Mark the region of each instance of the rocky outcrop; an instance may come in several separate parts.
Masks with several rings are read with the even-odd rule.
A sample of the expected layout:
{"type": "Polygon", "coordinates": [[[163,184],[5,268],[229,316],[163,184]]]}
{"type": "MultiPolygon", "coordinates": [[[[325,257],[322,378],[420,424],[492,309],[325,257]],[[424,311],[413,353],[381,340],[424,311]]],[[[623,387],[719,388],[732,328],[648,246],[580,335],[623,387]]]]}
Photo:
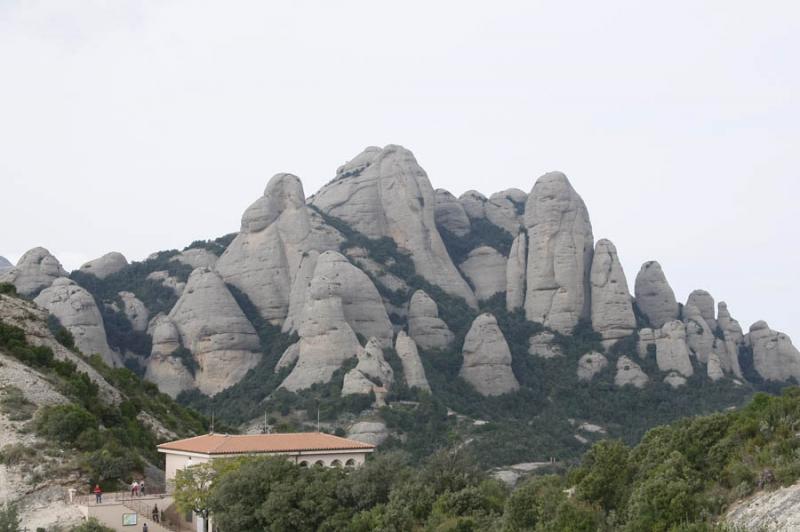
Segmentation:
{"type": "Polygon", "coordinates": [[[282,324],[287,315],[293,276],[297,272],[304,254],[312,250],[321,251],[337,249],[342,237],[322,221],[321,217],[306,206],[302,184],[296,176],[289,174],[277,174],[268,183],[263,196],[256,201],[244,212],[239,233],[219,259],[215,267],[226,283],[232,284],[247,295],[265,319],[276,325],[282,324]]]}
{"type": "Polygon", "coordinates": [[[299,341],[289,346],[284,352],[276,364],[274,372],[277,373],[281,370],[285,368],[289,368],[293,366],[297,361],[299,357],[299,341]]]}
{"type": "Polygon", "coordinates": [[[526,285],[527,235],[525,232],[520,232],[513,240],[506,266],[506,305],[508,311],[514,311],[523,308],[525,295],[526,285]]]}
{"type": "Polygon", "coordinates": [[[418,351],[415,341],[403,331],[400,331],[397,336],[395,344],[395,349],[402,364],[404,377],[408,388],[417,388],[427,392],[431,391],[418,351]]]}
{"type": "Polygon", "coordinates": [[[435,224],[435,196],[427,176],[410,151],[400,146],[390,145],[382,149],[371,147],[350,162],[338,169],[336,178],[320,190],[311,201],[315,207],[346,222],[354,229],[371,238],[389,237],[402,249],[409,253],[418,274],[452,295],[461,297],[474,307],[477,303],[474,295],[450,259],[435,224]]]}
{"type": "Polygon", "coordinates": [[[526,316],[529,320],[538,322],[562,333],[569,333],[581,318],[588,318],[590,309],[589,271],[591,267],[593,248],[593,237],[588,212],[583,201],[562,172],[551,172],[539,178],[527,200],[524,219],[528,234],[527,284],[525,303],[526,316]]]}
{"type": "Polygon", "coordinates": [[[578,362],[577,375],[579,380],[584,381],[591,381],[593,377],[607,367],[608,361],[605,356],[600,353],[594,351],[581,356],[578,362]]]}
{"type": "Polygon", "coordinates": [[[202,248],[191,248],[184,251],[174,257],[170,260],[182,263],[190,266],[194,269],[201,267],[205,267],[213,269],[218,259],[217,255],[206,249],[202,248]]]}
{"type": "Polygon", "coordinates": [[[2,274],[13,269],[13,265],[9,260],[2,256],[0,256],[0,274],[2,274]]]}
{"type": "Polygon", "coordinates": [[[122,304],[122,310],[125,315],[131,324],[133,330],[141,332],[147,330],[149,321],[149,312],[144,303],[137,298],[132,292],[123,291],[118,293],[122,304]]]}
{"type": "Polygon", "coordinates": [[[152,281],[156,282],[172,290],[179,297],[181,296],[186,286],[186,283],[178,278],[170,275],[168,271],[164,270],[165,271],[154,271],[147,275],[146,279],[152,281]]]}
{"type": "Polygon", "coordinates": [[[382,347],[392,347],[393,330],[381,297],[371,280],[366,274],[351,263],[342,255],[335,251],[327,251],[316,257],[313,251],[304,257],[298,268],[295,285],[290,295],[289,317],[284,324],[286,332],[298,330],[306,317],[313,319],[309,299],[308,288],[319,277],[319,282],[328,285],[332,294],[340,299],[346,321],[354,332],[366,338],[376,337],[382,347]],[[308,278],[313,266],[313,274],[309,282],[308,278]],[[302,307],[298,307],[302,300],[302,307]]]}
{"type": "Polygon", "coordinates": [[[563,354],[560,348],[555,342],[555,336],[552,332],[544,331],[543,332],[533,335],[529,338],[529,346],[528,353],[533,356],[538,356],[544,358],[551,358],[559,356],[563,354]]]}
{"type": "Polygon", "coordinates": [[[14,284],[18,293],[25,296],[33,296],[45,288],[50,286],[55,279],[67,276],[67,273],[56,258],[46,249],[42,247],[36,247],[26,252],[19,260],[16,267],[0,275],[0,282],[14,284]]]}
{"type": "Polygon", "coordinates": [[[435,222],[437,226],[443,228],[448,232],[458,237],[463,237],[470,233],[471,227],[470,221],[463,206],[449,191],[442,189],[435,189],[435,222]]]}
{"type": "Polygon", "coordinates": [[[492,194],[486,202],[484,206],[484,210],[486,219],[493,224],[503,229],[512,235],[516,235],[520,227],[523,223],[523,215],[527,198],[527,194],[521,190],[512,188],[492,194]]]}
{"type": "Polygon", "coordinates": [[[642,371],[641,367],[627,356],[621,356],[618,360],[616,366],[615,385],[621,387],[631,385],[637,388],[643,388],[649,381],[648,376],[642,371]]]}
{"type": "Polygon", "coordinates": [[[669,321],[677,319],[679,315],[679,307],[673,291],[668,282],[659,263],[655,261],[650,261],[643,264],[636,278],[635,285],[635,297],[637,305],[641,311],[649,320],[652,327],[659,328],[669,321]]]}
{"type": "Polygon", "coordinates": [[[714,352],[717,354],[724,371],[731,372],[739,378],[743,378],[738,358],[739,350],[744,341],[744,337],[742,329],[738,321],[732,318],[725,302],[719,302],[717,316],[717,331],[721,338],[716,338],[714,344],[714,352]]]}
{"type": "Polygon", "coordinates": [[[355,394],[368,394],[375,388],[381,388],[390,389],[394,381],[394,375],[391,367],[384,358],[380,342],[376,338],[371,338],[365,347],[358,351],[358,361],[357,366],[345,374],[341,394],[343,396],[355,394]]]}
{"type": "Polygon", "coordinates": [[[701,363],[707,364],[709,360],[709,356],[713,353],[715,340],[714,334],[712,330],[698,308],[693,304],[685,306],[683,312],[686,331],[687,345],[701,363]]]}
{"type": "Polygon", "coordinates": [[[354,424],[347,430],[347,438],[376,446],[381,444],[387,439],[389,434],[385,423],[378,421],[362,421],[354,424]]]}
{"type": "Polygon", "coordinates": [[[213,395],[239,381],[260,359],[258,336],[218,274],[207,268],[198,268],[192,272],[182,295],[169,313],[169,318],[176,326],[180,334],[182,345],[192,353],[198,365],[195,378],[198,389],[208,395],[213,395]]]}
{"type": "Polygon", "coordinates": [[[645,357],[651,352],[654,345],[656,356],[656,361],[661,371],[675,371],[687,377],[693,375],[693,369],[687,344],[686,326],[680,321],[672,320],[659,329],[644,328],[639,331],[639,343],[638,350],[640,356],[645,357]]]}
{"type": "Polygon", "coordinates": [[[504,292],[506,288],[506,259],[495,249],[489,246],[481,246],[470,251],[465,260],[458,266],[474,288],[475,295],[480,300],[486,300],[498,293],[504,292]]]}
{"type": "Polygon", "coordinates": [[[791,532],[800,530],[800,481],[790,486],[776,488],[778,489],[760,491],[751,497],[738,501],[729,507],[724,519],[725,523],[735,530],[782,532],[791,532]]]}
{"type": "Polygon", "coordinates": [[[636,329],[636,322],[626,278],[617,254],[616,247],[608,240],[602,239],[597,242],[593,258],[590,275],[591,291],[591,318],[593,329],[601,335],[604,341],[612,342],[628,336],[636,329]]]}
{"type": "Polygon", "coordinates": [[[752,349],[753,363],[754,368],[763,379],[770,381],[786,381],[793,378],[800,382],[800,351],[794,347],[790,339],[786,334],[770,329],[766,321],[758,321],[752,325],[744,339],[746,345],[752,349]]]}
{"type": "Polygon", "coordinates": [[[409,303],[408,320],[409,335],[413,338],[417,346],[423,350],[442,349],[448,347],[455,337],[445,322],[438,317],[438,305],[422,290],[417,290],[413,295],[409,303]]]}
{"type": "Polygon", "coordinates": [[[709,356],[707,364],[707,375],[710,380],[715,381],[722,379],[725,375],[722,364],[718,355],[712,352],[709,356]]]}
{"type": "Polygon", "coordinates": [[[714,299],[708,291],[700,289],[698,289],[691,292],[688,297],[685,307],[696,306],[700,314],[707,324],[710,330],[713,331],[717,329],[717,321],[715,318],[715,304],[714,299]]]}
{"type": "Polygon", "coordinates": [[[474,387],[482,396],[493,396],[512,392],[519,389],[519,384],[511,368],[512,357],[508,346],[494,316],[488,313],[484,313],[475,318],[465,338],[462,352],[463,356],[463,362],[459,375],[474,387]]]}
{"type": "Polygon", "coordinates": [[[685,377],[674,371],[670,371],[663,381],[674,389],[686,385],[687,381],[685,377]]]}
{"type": "Polygon", "coordinates": [[[80,267],[80,271],[86,273],[91,274],[100,279],[104,279],[109,276],[120,271],[128,266],[128,262],[124,255],[118,252],[110,252],[94,260],[87,262],[80,267]]]}
{"type": "Polygon", "coordinates": [[[160,313],[151,319],[148,325],[147,332],[151,337],[152,343],[151,357],[157,355],[169,355],[181,346],[181,341],[180,334],[177,328],[167,315],[160,313]]]}
{"type": "Polygon", "coordinates": [[[156,384],[161,392],[165,393],[174,398],[178,396],[181,392],[196,388],[195,377],[186,366],[182,359],[166,354],[152,354],[148,359],[145,372],[145,379],[156,384]]]}
{"type": "Polygon", "coordinates": [[[477,191],[473,190],[469,190],[461,195],[458,200],[470,220],[477,220],[486,218],[485,206],[488,200],[484,195],[477,191]]]}
{"type": "Polygon", "coordinates": [[[101,356],[106,363],[112,366],[122,366],[120,355],[113,351],[108,344],[102,316],[92,295],[67,277],[54,280],[51,286],[45,289],[34,299],[35,303],[56,317],[60,322],[75,337],[75,344],[86,356],[96,354],[101,356]]]}

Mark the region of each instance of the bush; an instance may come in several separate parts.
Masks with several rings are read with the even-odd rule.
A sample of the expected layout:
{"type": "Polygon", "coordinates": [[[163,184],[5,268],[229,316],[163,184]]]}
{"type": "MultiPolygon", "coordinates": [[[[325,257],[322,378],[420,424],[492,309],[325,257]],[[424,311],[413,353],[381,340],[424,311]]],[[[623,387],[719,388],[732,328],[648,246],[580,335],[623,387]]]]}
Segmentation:
{"type": "Polygon", "coordinates": [[[0,294],[7,295],[14,297],[17,297],[17,292],[16,287],[12,283],[8,283],[4,282],[5,283],[0,283],[0,294]]]}
{"type": "Polygon", "coordinates": [[[40,411],[35,422],[35,427],[37,434],[49,440],[70,444],[74,443],[83,431],[98,428],[98,419],[82,407],[72,404],[43,407],[40,411]]]}
{"type": "Polygon", "coordinates": [[[26,399],[22,391],[15,386],[11,385],[0,387],[0,392],[2,392],[2,397],[0,397],[0,411],[8,415],[10,421],[23,421],[31,419],[36,410],[36,405],[26,399]]]}

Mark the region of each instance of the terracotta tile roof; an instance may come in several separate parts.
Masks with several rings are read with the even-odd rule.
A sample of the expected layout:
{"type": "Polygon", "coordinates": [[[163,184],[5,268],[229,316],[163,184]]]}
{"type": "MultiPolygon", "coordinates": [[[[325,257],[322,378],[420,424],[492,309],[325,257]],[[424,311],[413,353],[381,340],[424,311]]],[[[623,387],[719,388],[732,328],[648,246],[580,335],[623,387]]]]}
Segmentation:
{"type": "Polygon", "coordinates": [[[314,451],[357,450],[370,451],[374,449],[373,445],[322,433],[282,433],[276,434],[241,435],[209,434],[165,443],[158,446],[160,450],[173,450],[212,455],[250,453],[268,453],[314,451]]]}

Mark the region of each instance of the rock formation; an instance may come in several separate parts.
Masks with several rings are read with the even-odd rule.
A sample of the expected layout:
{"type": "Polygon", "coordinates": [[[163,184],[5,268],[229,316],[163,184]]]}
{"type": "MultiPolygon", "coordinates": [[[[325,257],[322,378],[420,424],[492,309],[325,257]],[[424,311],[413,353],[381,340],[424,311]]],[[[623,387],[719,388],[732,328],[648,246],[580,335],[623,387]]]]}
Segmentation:
{"type": "Polygon", "coordinates": [[[746,345],[752,349],[753,361],[754,368],[763,379],[770,381],[786,381],[792,378],[800,382],[800,352],[793,345],[790,338],[785,334],[772,330],[765,321],[758,321],[752,325],[744,340],[746,345]]]}
{"type": "Polygon", "coordinates": [[[347,430],[347,438],[377,446],[384,442],[388,437],[388,431],[385,423],[378,421],[362,421],[354,424],[347,430]]]}
{"type": "Polygon", "coordinates": [[[563,355],[559,346],[555,344],[555,335],[547,330],[529,337],[529,346],[528,353],[533,356],[538,356],[544,358],[551,358],[563,355]]]}
{"type": "Polygon", "coordinates": [[[13,265],[9,260],[2,256],[0,256],[0,274],[2,274],[13,269],[13,265]]]}
{"type": "Polygon", "coordinates": [[[474,295],[451,261],[435,225],[435,196],[427,176],[410,151],[398,146],[390,145],[382,149],[374,147],[368,148],[353,160],[338,169],[336,178],[320,190],[310,202],[324,212],[344,220],[354,229],[371,238],[389,237],[403,250],[409,252],[418,274],[450,294],[461,297],[474,307],[477,303],[474,295]]]}
{"type": "Polygon", "coordinates": [[[465,261],[460,264],[459,268],[470,282],[474,288],[475,295],[478,300],[486,300],[498,293],[504,292],[506,288],[506,259],[495,249],[489,246],[481,246],[469,252],[465,261]]]}
{"type": "Polygon", "coordinates": [[[709,292],[701,289],[698,289],[691,292],[688,297],[685,307],[693,305],[697,308],[700,314],[707,324],[710,330],[713,331],[717,329],[717,321],[715,318],[715,304],[714,299],[709,292]]]}
{"type": "Polygon", "coordinates": [[[671,386],[674,389],[686,385],[687,381],[685,377],[674,371],[670,371],[666,377],[664,378],[664,382],[671,386]]]}
{"type": "Polygon", "coordinates": [[[709,356],[713,353],[715,338],[712,330],[698,308],[693,304],[688,304],[684,309],[684,322],[686,330],[687,344],[700,362],[707,364],[709,360],[709,356]]]}
{"type": "Polygon", "coordinates": [[[668,282],[659,263],[655,261],[650,261],[643,264],[636,278],[635,285],[635,294],[636,302],[639,308],[649,320],[652,327],[659,328],[669,321],[677,319],[679,315],[679,307],[673,291],[668,282]]]}
{"type": "Polygon", "coordinates": [[[718,356],[723,368],[726,372],[731,372],[739,378],[743,378],[738,358],[739,350],[744,341],[744,337],[742,329],[738,321],[732,318],[725,302],[719,302],[717,316],[717,331],[722,334],[722,338],[715,338],[714,351],[718,356]]]}
{"type": "Polygon", "coordinates": [[[471,226],[470,221],[463,206],[449,191],[442,189],[435,189],[435,222],[438,227],[442,227],[452,234],[458,237],[463,237],[470,233],[471,226]]]}
{"type": "Polygon", "coordinates": [[[422,290],[417,290],[410,299],[408,314],[408,324],[409,334],[414,340],[417,346],[423,350],[436,349],[443,349],[450,345],[454,338],[446,323],[438,317],[438,305],[422,290]]]}
{"type": "Polygon", "coordinates": [[[643,388],[649,381],[648,376],[642,371],[641,367],[627,356],[621,356],[618,360],[616,365],[615,386],[622,387],[626,385],[631,385],[637,388],[643,388]]]}
{"type": "Polygon", "coordinates": [[[484,195],[477,191],[473,190],[469,190],[461,195],[458,200],[464,209],[469,219],[474,220],[485,219],[486,215],[485,206],[488,200],[484,195]]]}
{"type": "Polygon", "coordinates": [[[168,271],[164,270],[162,271],[154,271],[147,275],[146,279],[152,281],[162,284],[163,286],[171,289],[179,297],[181,296],[186,285],[187,284],[176,277],[170,275],[168,271]]]}
{"type": "Polygon", "coordinates": [[[0,275],[0,281],[14,284],[18,293],[25,296],[33,296],[43,289],[51,285],[55,279],[67,276],[67,273],[56,258],[46,249],[42,247],[36,247],[26,252],[19,260],[16,267],[0,275]]]}
{"type": "Polygon", "coordinates": [[[395,349],[401,361],[406,385],[410,388],[417,388],[427,392],[431,391],[418,351],[417,346],[413,339],[407,335],[404,331],[400,331],[397,336],[395,344],[395,349]]]}
{"type": "Polygon", "coordinates": [[[284,331],[298,330],[307,316],[313,319],[307,288],[319,277],[319,282],[327,284],[334,295],[340,299],[346,321],[354,332],[366,338],[376,337],[382,347],[392,347],[393,329],[380,295],[372,282],[366,274],[352,264],[342,255],[335,251],[327,251],[315,258],[315,252],[310,252],[300,263],[290,298],[289,318],[285,321],[284,331]],[[308,279],[313,266],[313,276],[308,279]],[[302,300],[302,307],[297,307],[302,300]]]}
{"type": "Polygon", "coordinates": [[[213,395],[239,381],[261,358],[259,340],[255,331],[218,274],[206,268],[198,268],[192,272],[182,295],[169,313],[169,318],[178,329],[183,346],[191,351],[199,367],[195,376],[198,389],[208,395],[213,395]]]}
{"type": "Polygon", "coordinates": [[[602,239],[597,242],[593,258],[590,275],[591,289],[591,318],[593,329],[601,335],[604,341],[611,343],[632,334],[636,327],[636,322],[626,278],[617,254],[616,247],[608,240],[602,239]]]}
{"type": "Polygon", "coordinates": [[[488,313],[484,313],[475,318],[465,338],[463,349],[463,363],[459,375],[472,385],[481,395],[488,396],[501,395],[519,389],[519,384],[511,368],[512,357],[508,346],[494,316],[488,313]]]}
{"type": "Polygon", "coordinates": [[[213,269],[219,257],[207,249],[201,248],[192,248],[184,251],[174,257],[170,260],[182,263],[190,266],[194,269],[201,267],[205,267],[213,269]]]}
{"type": "Polygon", "coordinates": [[[358,351],[358,361],[357,366],[345,374],[341,394],[342,396],[356,394],[369,394],[375,387],[389,389],[394,381],[394,375],[391,367],[384,358],[380,342],[376,338],[371,338],[365,347],[358,351]]]}
{"type": "Polygon", "coordinates": [[[226,283],[231,283],[247,295],[265,319],[276,325],[282,324],[287,315],[293,275],[297,271],[304,253],[312,250],[321,251],[338,248],[342,236],[325,224],[319,215],[307,207],[301,182],[296,176],[289,174],[277,174],[268,183],[263,196],[251,205],[242,216],[241,230],[216,263],[216,268],[226,283]]]}
{"type": "Polygon", "coordinates": [[[152,343],[151,357],[158,355],[168,355],[172,353],[181,346],[180,334],[177,328],[167,315],[160,313],[151,319],[148,325],[147,332],[151,337],[152,343]]]}
{"type": "Polygon", "coordinates": [[[503,229],[512,235],[516,235],[523,222],[523,216],[525,205],[527,198],[527,194],[521,190],[512,188],[492,194],[485,203],[484,210],[486,219],[493,224],[503,229]]]}
{"type": "Polygon", "coordinates": [[[80,267],[80,271],[91,274],[100,279],[104,279],[108,276],[118,272],[128,266],[128,262],[124,255],[118,252],[110,252],[98,258],[85,263],[80,267]]]}
{"type": "Polygon", "coordinates": [[[655,346],[657,364],[661,371],[675,371],[687,377],[693,375],[693,368],[687,343],[686,327],[680,320],[672,320],[659,329],[644,328],[639,331],[639,355],[645,357],[652,348],[648,349],[650,345],[655,346]]]}
{"type": "Polygon", "coordinates": [[[709,379],[713,381],[717,381],[723,378],[725,374],[723,368],[723,366],[717,353],[712,352],[709,356],[707,364],[707,375],[709,379]]]}
{"type": "Polygon", "coordinates": [[[118,293],[123,305],[122,311],[130,322],[132,327],[136,331],[143,331],[147,330],[149,321],[149,312],[144,303],[137,298],[132,292],[123,291],[118,293]]]}
{"type": "Polygon", "coordinates": [[[513,240],[506,266],[506,305],[508,311],[514,311],[523,308],[526,288],[525,282],[526,278],[527,242],[527,234],[521,231],[513,240]]]}
{"type": "Polygon", "coordinates": [[[92,295],[67,277],[54,280],[51,286],[45,289],[34,299],[35,303],[56,317],[60,322],[75,337],[75,345],[87,356],[97,354],[101,356],[106,363],[112,366],[122,366],[121,359],[118,353],[114,352],[108,345],[102,316],[92,295]]]}
{"type": "Polygon", "coordinates": [[[538,322],[563,333],[569,333],[581,318],[588,318],[590,294],[588,273],[591,266],[593,250],[593,237],[588,212],[581,198],[575,191],[563,173],[551,172],[539,178],[527,200],[524,219],[528,234],[527,285],[525,303],[526,316],[529,320],[538,322]]]}
{"type": "Polygon", "coordinates": [[[284,352],[276,364],[274,372],[277,373],[281,370],[285,368],[289,368],[293,366],[297,361],[299,357],[300,350],[299,341],[289,346],[284,352]]]}
{"type": "Polygon", "coordinates": [[[597,352],[591,352],[581,356],[578,363],[577,374],[579,380],[584,381],[591,381],[593,377],[607,367],[608,361],[605,356],[597,352]]]}

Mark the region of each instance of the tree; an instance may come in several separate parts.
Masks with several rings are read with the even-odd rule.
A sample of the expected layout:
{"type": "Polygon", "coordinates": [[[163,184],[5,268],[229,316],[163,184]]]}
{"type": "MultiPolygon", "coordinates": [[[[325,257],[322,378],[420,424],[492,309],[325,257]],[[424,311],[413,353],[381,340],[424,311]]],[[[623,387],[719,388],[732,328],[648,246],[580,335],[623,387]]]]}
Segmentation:
{"type": "Polygon", "coordinates": [[[20,532],[20,527],[21,521],[18,514],[18,511],[15,505],[7,503],[0,510],[0,532],[20,532]]]}
{"type": "Polygon", "coordinates": [[[211,508],[210,501],[214,480],[216,479],[217,473],[212,463],[203,463],[176,472],[174,499],[177,506],[182,512],[191,511],[203,519],[204,532],[208,530],[208,520],[211,508]]]}
{"type": "Polygon", "coordinates": [[[626,501],[635,470],[629,458],[629,450],[620,440],[604,440],[595,444],[586,454],[583,459],[583,466],[575,473],[577,484],[577,494],[579,498],[590,503],[599,503],[606,512],[623,507],[626,501]]]}
{"type": "Polygon", "coordinates": [[[76,527],[72,528],[70,532],[113,532],[113,529],[110,528],[103,525],[95,518],[89,518],[87,521],[76,527]]]}

